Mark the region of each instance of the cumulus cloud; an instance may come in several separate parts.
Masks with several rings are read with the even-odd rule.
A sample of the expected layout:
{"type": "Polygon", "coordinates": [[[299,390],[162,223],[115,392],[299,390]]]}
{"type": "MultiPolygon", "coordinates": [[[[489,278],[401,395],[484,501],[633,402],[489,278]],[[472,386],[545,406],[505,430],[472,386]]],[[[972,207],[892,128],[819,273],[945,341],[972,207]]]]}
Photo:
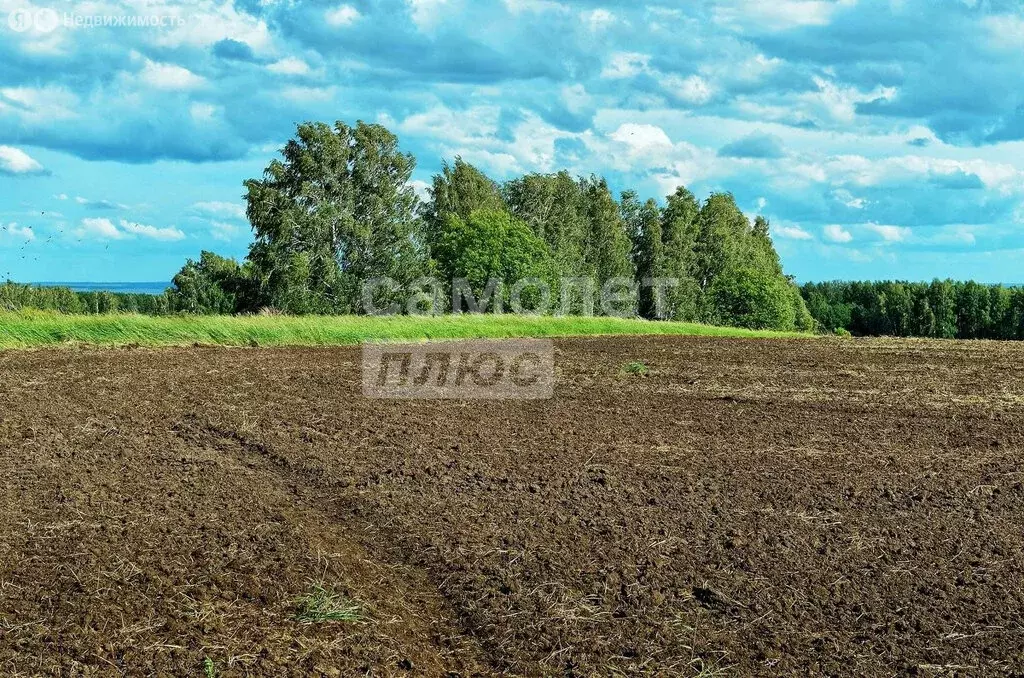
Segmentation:
{"type": "Polygon", "coordinates": [[[713,93],[712,87],[705,78],[698,75],[691,75],[684,78],[676,76],[667,76],[663,81],[668,91],[685,103],[696,106],[704,105],[712,99],[713,93]]]}
{"type": "Polygon", "coordinates": [[[633,77],[648,71],[651,56],[634,52],[618,52],[611,55],[600,76],[606,79],[621,79],[633,77]]]}
{"type": "Polygon", "coordinates": [[[130,234],[137,235],[156,240],[165,241],[175,241],[184,239],[186,236],[180,229],[173,227],[160,228],[152,226],[121,220],[119,225],[124,232],[130,234]]]}
{"type": "Polygon", "coordinates": [[[20,149],[10,146],[6,146],[0,145],[0,174],[13,175],[24,175],[41,174],[46,173],[45,168],[36,160],[20,149]]]}
{"type": "Polygon", "coordinates": [[[838,11],[856,5],[857,0],[774,0],[770,2],[763,2],[759,0],[724,0],[715,6],[713,16],[717,22],[747,30],[758,30],[781,31],[804,26],[827,26],[838,11]]]}
{"type": "Polygon", "coordinates": [[[883,240],[890,243],[902,242],[908,238],[912,232],[910,228],[891,225],[869,223],[865,225],[866,229],[875,233],[883,240]]]}
{"type": "Polygon", "coordinates": [[[613,140],[627,147],[631,155],[659,154],[672,149],[673,145],[671,140],[662,128],[654,125],[626,123],[621,125],[608,136],[613,140]]]}
{"type": "Polygon", "coordinates": [[[841,226],[836,224],[830,224],[823,227],[824,236],[828,240],[837,243],[850,243],[853,239],[852,234],[841,226]]]}
{"type": "Polygon", "coordinates": [[[196,88],[204,84],[206,80],[183,67],[175,64],[159,63],[146,59],[143,67],[139,73],[139,79],[146,84],[157,89],[172,90],[187,90],[196,88]]]}
{"type": "Polygon", "coordinates": [[[210,224],[210,234],[212,238],[219,241],[228,242],[236,238],[242,233],[243,229],[236,224],[217,221],[212,221],[210,224]]]}
{"type": "Polygon", "coordinates": [[[809,232],[798,226],[792,225],[788,226],[784,225],[776,226],[772,225],[771,229],[774,235],[781,238],[797,240],[813,240],[814,236],[809,232]]]}
{"type": "Polygon", "coordinates": [[[335,27],[341,27],[348,26],[356,22],[361,16],[360,12],[353,6],[345,4],[327,11],[324,18],[328,25],[335,27]]]}
{"type": "Polygon", "coordinates": [[[615,16],[611,11],[602,8],[581,12],[581,21],[593,31],[600,31],[612,25],[616,20],[615,16]]]}
{"type": "Polygon", "coordinates": [[[274,73],[286,75],[305,75],[309,73],[311,69],[307,63],[301,59],[296,57],[285,57],[268,65],[267,69],[274,73]]]}
{"type": "Polygon", "coordinates": [[[82,196],[75,196],[75,202],[87,209],[94,210],[112,210],[127,209],[127,206],[122,204],[106,200],[99,199],[99,200],[90,199],[82,196]]]}
{"type": "Polygon", "coordinates": [[[242,204],[223,201],[203,201],[192,204],[192,207],[195,211],[205,216],[225,218],[232,218],[242,220],[246,219],[246,207],[242,204]]]}
{"type": "Polygon", "coordinates": [[[12,241],[20,241],[23,243],[34,241],[36,237],[35,233],[31,227],[27,226],[20,226],[17,222],[12,222],[5,225],[0,225],[0,238],[12,241]]]}
{"type": "Polygon", "coordinates": [[[109,218],[85,218],[81,220],[80,227],[75,231],[75,235],[80,238],[92,238],[114,240],[119,240],[125,238],[126,234],[119,230],[109,218]]]}
{"type": "Polygon", "coordinates": [[[443,8],[448,2],[448,0],[407,0],[411,20],[420,30],[429,30],[436,26],[441,19],[441,12],[443,8]]]}
{"type": "Polygon", "coordinates": [[[120,240],[129,239],[136,236],[161,241],[177,241],[186,238],[185,234],[177,228],[173,227],[160,228],[128,221],[123,219],[116,225],[108,218],[84,218],[74,233],[79,239],[120,240]]]}

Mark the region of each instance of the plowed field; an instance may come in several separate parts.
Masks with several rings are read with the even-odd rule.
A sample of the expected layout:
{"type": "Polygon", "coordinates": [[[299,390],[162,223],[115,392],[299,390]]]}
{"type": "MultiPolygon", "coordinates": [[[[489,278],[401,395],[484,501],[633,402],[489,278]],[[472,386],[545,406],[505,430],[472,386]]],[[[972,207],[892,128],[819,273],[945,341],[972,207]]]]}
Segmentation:
{"type": "Polygon", "coordinates": [[[1024,667],[1024,348],[1014,344],[867,340],[746,340],[620,337],[558,341],[555,397],[544,401],[386,401],[361,397],[359,349],[70,349],[0,352],[0,676],[701,675],[1020,675],[1024,667]],[[355,621],[300,622],[295,601],[319,585],[357,608],[355,621]],[[623,370],[632,360],[647,363],[646,377],[623,370]]]}

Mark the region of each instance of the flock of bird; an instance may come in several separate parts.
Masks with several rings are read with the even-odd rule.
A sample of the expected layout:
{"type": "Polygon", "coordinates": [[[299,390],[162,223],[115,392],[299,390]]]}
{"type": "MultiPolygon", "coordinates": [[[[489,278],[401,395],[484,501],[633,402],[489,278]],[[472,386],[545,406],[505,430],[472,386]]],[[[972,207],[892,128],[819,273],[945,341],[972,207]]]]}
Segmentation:
{"type": "MultiPolygon", "coordinates": [[[[27,259],[32,252],[26,249],[35,242],[34,236],[25,240],[20,246],[18,251],[21,259],[27,259]]],[[[3,223],[0,227],[0,232],[8,232],[9,225],[3,223]]],[[[44,245],[50,243],[54,238],[53,234],[41,243],[44,245]]],[[[10,279],[11,271],[7,270],[4,274],[4,279],[10,279]]],[[[63,226],[58,227],[58,234],[63,234],[63,226]]],[[[38,255],[31,258],[32,261],[37,261],[41,258],[38,255]]],[[[46,215],[45,211],[39,213],[43,216],[46,215]]],[[[77,242],[82,242],[80,237],[77,242]]]]}
{"type": "MultiPolygon", "coordinates": [[[[51,234],[45,241],[37,241],[33,233],[33,236],[25,240],[19,248],[20,258],[24,260],[29,258],[33,252],[27,248],[34,243],[45,245],[53,241],[56,236],[51,234]]],[[[16,224],[0,224],[0,236],[10,233],[14,233],[13,229],[8,228],[16,224]]],[[[57,229],[57,236],[64,234],[64,226],[60,225],[57,229]]],[[[9,270],[2,275],[4,280],[10,280],[11,271],[9,270]]],[[[32,261],[39,261],[41,256],[37,255],[30,259],[32,261]]],[[[79,243],[83,242],[83,237],[80,237],[75,241],[79,243]]],[[[46,211],[41,211],[40,216],[46,216],[46,211]]],[[[1,258],[0,263],[7,263],[1,258]]],[[[109,250],[109,244],[104,247],[109,250]]]]}

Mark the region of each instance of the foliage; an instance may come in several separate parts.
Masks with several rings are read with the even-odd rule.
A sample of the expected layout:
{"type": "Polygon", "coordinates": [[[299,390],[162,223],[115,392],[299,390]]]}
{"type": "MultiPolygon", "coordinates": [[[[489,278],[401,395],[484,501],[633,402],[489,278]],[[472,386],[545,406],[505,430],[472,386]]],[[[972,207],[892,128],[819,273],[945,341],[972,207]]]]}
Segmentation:
{"type": "Polygon", "coordinates": [[[842,329],[858,336],[909,336],[972,339],[1024,339],[1024,288],[980,284],[972,281],[936,280],[930,283],[905,282],[901,281],[808,283],[801,287],[801,293],[811,314],[823,331],[829,332],[842,329]]]}
{"type": "Polygon", "coordinates": [[[138,313],[153,315],[167,314],[175,310],[174,302],[169,293],[161,295],[122,293],[115,293],[103,291],[91,292],[77,292],[66,287],[45,287],[15,283],[8,281],[0,285],[0,311],[16,311],[24,309],[33,309],[73,314],[138,313]]]}
{"type": "Polygon", "coordinates": [[[423,257],[416,245],[418,201],[409,182],[416,161],[398,150],[397,138],[382,126],[359,123],[353,128],[339,121],[332,127],[322,123],[303,123],[282,151],[283,159],[271,161],[262,178],[246,181],[248,212],[255,238],[249,253],[256,289],[256,304],[294,313],[359,312],[361,308],[361,281],[373,277],[388,277],[404,283],[415,279],[423,270],[423,257]]]}
{"type": "Polygon", "coordinates": [[[445,162],[441,173],[434,176],[429,192],[430,200],[422,206],[423,224],[423,239],[428,248],[428,254],[435,249],[443,226],[447,217],[452,214],[465,221],[476,211],[502,211],[507,209],[499,185],[474,166],[457,157],[453,166],[445,162]]]}
{"type": "MultiPolygon", "coordinates": [[[[551,264],[546,244],[531,231],[526,224],[503,211],[475,211],[465,221],[455,214],[448,214],[441,228],[435,253],[438,269],[447,280],[466,279],[476,299],[485,295],[489,281],[518,281],[530,279],[542,281],[551,288],[553,284],[551,264]]],[[[527,308],[535,308],[537,289],[532,287],[524,292],[522,301],[527,308]]],[[[506,287],[503,291],[503,301],[508,302],[511,290],[506,287]]]]}
{"type": "Polygon", "coordinates": [[[623,366],[623,371],[627,374],[639,376],[647,376],[649,373],[649,369],[647,365],[640,361],[632,361],[623,366]]]}
{"type": "Polygon", "coordinates": [[[765,329],[794,330],[796,326],[796,311],[788,281],[767,274],[752,267],[742,267],[723,271],[716,276],[707,293],[706,307],[712,323],[754,329],[765,329]]]}
{"type": "Polygon", "coordinates": [[[237,261],[219,256],[209,251],[202,251],[199,261],[189,260],[172,281],[173,287],[169,292],[172,309],[192,313],[217,314],[234,312],[239,304],[239,300],[245,298],[250,281],[246,279],[237,261]]]}

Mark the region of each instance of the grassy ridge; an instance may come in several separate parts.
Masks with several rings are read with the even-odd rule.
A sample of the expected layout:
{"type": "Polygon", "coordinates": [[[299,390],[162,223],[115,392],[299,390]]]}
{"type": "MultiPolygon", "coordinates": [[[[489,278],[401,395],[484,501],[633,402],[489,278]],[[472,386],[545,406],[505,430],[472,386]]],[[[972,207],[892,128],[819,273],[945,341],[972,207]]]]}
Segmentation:
{"type": "Polygon", "coordinates": [[[754,331],[686,323],[595,317],[548,317],[475,315],[428,317],[302,316],[169,316],[161,317],[127,314],[95,315],[71,315],[43,312],[22,311],[13,313],[0,313],[0,348],[23,348],[74,343],[113,346],[134,344],[146,346],[189,345],[195,343],[232,346],[349,345],[368,340],[415,340],[461,338],[493,338],[607,335],[684,335],[742,337],[798,337],[807,335],[767,331],[754,331]]]}

